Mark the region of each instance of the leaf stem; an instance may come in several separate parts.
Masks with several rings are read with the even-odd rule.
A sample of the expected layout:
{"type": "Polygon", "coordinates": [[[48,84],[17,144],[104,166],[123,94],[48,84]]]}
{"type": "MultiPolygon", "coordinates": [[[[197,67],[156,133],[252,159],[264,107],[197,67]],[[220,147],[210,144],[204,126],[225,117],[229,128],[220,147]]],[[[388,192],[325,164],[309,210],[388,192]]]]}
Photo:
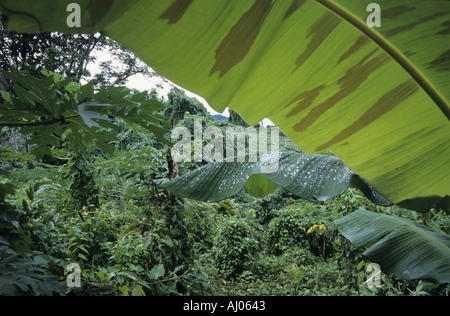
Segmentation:
{"type": "Polygon", "coordinates": [[[450,105],[443,95],[438,90],[418,68],[406,57],[404,53],[400,51],[386,38],[372,28],[367,26],[365,22],[334,1],[328,0],[315,0],[315,1],[354,26],[388,54],[401,66],[402,66],[415,81],[422,88],[441,110],[448,120],[450,120],[450,105]]]}
{"type": "Polygon", "coordinates": [[[54,118],[54,119],[46,121],[28,122],[0,122],[0,127],[6,126],[15,127],[39,126],[51,125],[59,122],[63,122],[67,119],[80,116],[77,114],[75,115],[70,115],[72,116],[54,118]]]}
{"type": "Polygon", "coordinates": [[[55,119],[47,121],[29,122],[0,122],[0,127],[6,126],[17,127],[37,126],[51,125],[64,120],[60,118],[55,118],[55,119]]]}

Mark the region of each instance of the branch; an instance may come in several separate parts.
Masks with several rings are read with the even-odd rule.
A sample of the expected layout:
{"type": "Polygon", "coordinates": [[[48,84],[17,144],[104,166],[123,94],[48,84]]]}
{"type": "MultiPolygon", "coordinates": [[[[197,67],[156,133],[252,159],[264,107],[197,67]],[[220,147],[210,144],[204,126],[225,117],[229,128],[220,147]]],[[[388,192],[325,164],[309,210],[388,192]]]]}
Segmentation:
{"type": "Polygon", "coordinates": [[[53,124],[61,121],[61,122],[65,119],[59,118],[55,118],[55,119],[47,121],[37,122],[0,122],[0,127],[6,126],[17,127],[36,126],[52,125],[53,124]]]}
{"type": "Polygon", "coordinates": [[[34,126],[40,126],[51,125],[59,122],[63,123],[66,119],[79,116],[79,114],[75,114],[77,115],[72,115],[65,117],[54,118],[54,119],[46,121],[30,122],[0,122],[0,127],[5,126],[19,127],[34,126]]]}

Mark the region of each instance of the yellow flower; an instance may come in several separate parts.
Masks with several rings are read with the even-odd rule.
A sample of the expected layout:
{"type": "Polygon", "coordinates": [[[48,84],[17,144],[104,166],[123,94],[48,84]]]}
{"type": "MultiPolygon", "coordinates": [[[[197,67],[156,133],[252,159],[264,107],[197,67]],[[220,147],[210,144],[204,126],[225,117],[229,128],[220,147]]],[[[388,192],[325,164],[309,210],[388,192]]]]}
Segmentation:
{"type": "Polygon", "coordinates": [[[313,225],[312,228],[311,226],[307,232],[307,234],[313,233],[318,227],[319,229],[319,225],[313,225]]]}
{"type": "MultiPolygon", "coordinates": [[[[325,225],[321,225],[320,224],[319,229],[327,231],[326,230],[326,229],[325,225]]],[[[323,235],[323,231],[322,233],[319,234],[322,235],[323,235]]]]}
{"type": "MultiPolygon", "coordinates": [[[[314,225],[308,229],[307,234],[313,233],[316,230],[326,230],[326,229],[325,225],[314,225]]],[[[324,234],[322,233],[318,234],[320,235],[324,234]]]]}

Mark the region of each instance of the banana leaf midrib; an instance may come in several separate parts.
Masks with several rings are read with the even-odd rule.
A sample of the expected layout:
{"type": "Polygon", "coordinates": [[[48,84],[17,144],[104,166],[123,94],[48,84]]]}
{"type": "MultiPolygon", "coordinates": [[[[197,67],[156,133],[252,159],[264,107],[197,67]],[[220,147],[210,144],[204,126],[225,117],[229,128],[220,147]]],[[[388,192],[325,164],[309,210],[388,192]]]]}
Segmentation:
{"type": "Polygon", "coordinates": [[[367,26],[363,21],[335,2],[328,0],[314,0],[317,2],[352,25],[374,42],[401,66],[428,95],[435,103],[450,122],[450,104],[439,91],[415,65],[401,52],[397,49],[384,37],[372,28],[367,26]]]}

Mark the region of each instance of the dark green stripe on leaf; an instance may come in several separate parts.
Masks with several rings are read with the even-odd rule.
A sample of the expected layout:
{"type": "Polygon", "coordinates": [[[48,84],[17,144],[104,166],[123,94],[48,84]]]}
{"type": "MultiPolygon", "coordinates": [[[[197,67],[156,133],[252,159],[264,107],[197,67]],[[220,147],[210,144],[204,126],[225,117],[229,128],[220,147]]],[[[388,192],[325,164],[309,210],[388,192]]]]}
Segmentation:
{"type": "Polygon", "coordinates": [[[315,151],[322,151],[331,146],[346,139],[370,124],[374,121],[387,113],[400,103],[408,98],[420,89],[418,86],[411,78],[390,91],[383,96],[368,110],[357,120],[351,125],[343,130],[331,140],[317,147],[315,151]]]}
{"type": "Polygon", "coordinates": [[[159,20],[168,20],[168,24],[171,25],[176,23],[181,19],[188,9],[193,2],[193,0],[177,0],[160,16],[159,20]]]}
{"type": "Polygon", "coordinates": [[[271,0],[256,0],[252,7],[247,11],[231,29],[219,46],[216,51],[216,61],[210,72],[210,76],[219,71],[219,78],[222,77],[236,65],[242,61],[250,50],[264,23],[274,4],[271,0]]]}
{"type": "Polygon", "coordinates": [[[305,91],[300,94],[289,103],[285,108],[289,106],[294,103],[297,103],[297,106],[296,106],[285,116],[288,117],[295,115],[308,108],[314,101],[318,96],[320,92],[324,87],[325,89],[325,85],[322,85],[308,91],[305,91]]]}
{"type": "Polygon", "coordinates": [[[338,64],[340,63],[357,52],[358,51],[368,43],[369,43],[369,39],[366,36],[362,35],[361,36],[357,38],[356,42],[341,56],[338,62],[338,64]]]}
{"type": "Polygon", "coordinates": [[[445,12],[441,12],[428,16],[417,19],[416,21],[405,25],[399,26],[393,29],[386,31],[382,32],[386,37],[390,37],[403,33],[410,31],[420,24],[428,22],[433,20],[440,16],[444,15],[449,13],[445,12]]]}
{"type": "Polygon", "coordinates": [[[295,12],[300,9],[303,4],[306,3],[306,0],[292,0],[292,3],[288,10],[283,18],[283,20],[287,19],[295,12]]]}
{"type": "Polygon", "coordinates": [[[308,59],[333,31],[337,27],[340,22],[340,19],[331,13],[326,12],[323,16],[314,23],[309,29],[309,31],[306,37],[307,39],[311,37],[311,40],[307,46],[304,52],[299,56],[295,62],[296,68],[291,72],[293,73],[307,61],[308,59]]]}
{"type": "Polygon", "coordinates": [[[433,69],[437,71],[450,71],[450,50],[448,50],[446,51],[437,57],[432,61],[430,66],[426,69],[433,69]]]}
{"type": "Polygon", "coordinates": [[[338,84],[341,84],[341,90],[329,98],[324,102],[315,107],[298,123],[294,126],[294,130],[298,132],[306,131],[318,118],[334,106],[339,102],[347,97],[357,89],[369,76],[371,74],[384,65],[389,61],[389,55],[382,53],[371,59],[370,58],[379,49],[376,49],[367,55],[355,66],[349,69],[344,76],[339,79],[338,84]]]}
{"type": "Polygon", "coordinates": [[[114,0],[90,0],[87,9],[91,15],[92,25],[93,26],[97,25],[107,14],[110,10],[114,4],[114,0]]]}

